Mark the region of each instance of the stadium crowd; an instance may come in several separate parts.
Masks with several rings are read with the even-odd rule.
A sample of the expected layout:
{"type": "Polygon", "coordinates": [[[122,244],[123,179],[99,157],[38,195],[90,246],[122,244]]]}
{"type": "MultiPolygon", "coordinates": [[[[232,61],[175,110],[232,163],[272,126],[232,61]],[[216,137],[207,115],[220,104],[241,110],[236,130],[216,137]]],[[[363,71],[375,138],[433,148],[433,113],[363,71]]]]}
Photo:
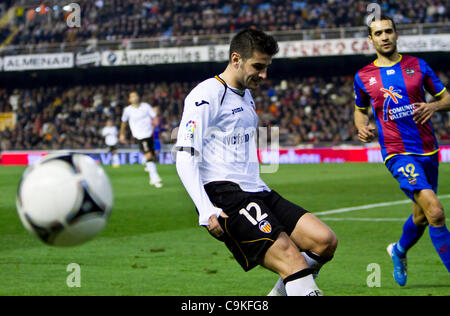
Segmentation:
{"type": "MultiPolygon", "coordinates": [[[[142,100],[149,103],[159,111],[159,133],[162,143],[172,143],[176,140],[171,137],[172,132],[179,124],[183,107],[183,100],[196,83],[192,82],[182,82],[166,83],[148,82],[137,84],[125,84],[78,86],[70,88],[55,87],[43,87],[31,89],[17,89],[10,91],[0,91],[0,113],[13,111],[16,115],[16,124],[13,130],[0,131],[0,150],[23,149],[87,149],[105,147],[101,131],[108,118],[112,119],[116,126],[120,125],[122,109],[128,104],[128,92],[138,90],[142,100]]],[[[265,82],[253,93],[261,126],[271,127],[278,126],[280,133],[280,144],[284,146],[294,146],[302,144],[358,142],[353,122],[354,99],[353,94],[353,77],[306,77],[279,81],[269,80],[265,82]]],[[[450,122],[448,113],[437,114],[433,118],[434,127],[440,140],[450,140],[450,122]]],[[[440,76],[444,83],[448,83],[450,71],[441,72],[440,76]]],[[[128,141],[133,142],[130,136],[128,141]]]]}
{"type": "MultiPolygon", "coordinates": [[[[364,19],[367,14],[367,1],[335,0],[308,1],[304,0],[213,0],[209,1],[197,0],[176,1],[172,0],[97,0],[93,1],[78,0],[81,10],[81,28],[68,28],[65,22],[68,12],[64,10],[64,4],[74,1],[44,1],[40,7],[18,7],[14,21],[9,28],[20,27],[11,44],[16,45],[25,45],[47,43],[76,42],[93,39],[106,40],[137,38],[166,37],[184,35],[190,36],[232,33],[237,30],[255,25],[267,31],[281,31],[360,26],[364,26],[364,19]]],[[[397,23],[405,24],[412,23],[432,23],[437,22],[450,23],[450,2],[446,0],[426,0],[422,1],[406,0],[387,0],[380,3],[383,11],[393,17],[397,23]]],[[[0,30],[0,34],[4,34],[6,30],[0,30]]],[[[9,0],[9,5],[15,3],[9,0]]]]}

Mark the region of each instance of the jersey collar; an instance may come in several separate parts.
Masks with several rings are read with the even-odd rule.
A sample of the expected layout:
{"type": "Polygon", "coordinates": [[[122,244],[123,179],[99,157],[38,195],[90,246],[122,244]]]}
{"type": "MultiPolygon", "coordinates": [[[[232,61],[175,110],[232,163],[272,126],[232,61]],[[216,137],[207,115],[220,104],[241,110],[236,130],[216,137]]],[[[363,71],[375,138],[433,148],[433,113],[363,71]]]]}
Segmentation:
{"type": "Polygon", "coordinates": [[[399,56],[398,60],[392,63],[393,64],[385,65],[378,65],[377,63],[378,59],[377,59],[373,62],[376,67],[391,67],[400,62],[401,61],[403,56],[400,53],[399,56]]]}

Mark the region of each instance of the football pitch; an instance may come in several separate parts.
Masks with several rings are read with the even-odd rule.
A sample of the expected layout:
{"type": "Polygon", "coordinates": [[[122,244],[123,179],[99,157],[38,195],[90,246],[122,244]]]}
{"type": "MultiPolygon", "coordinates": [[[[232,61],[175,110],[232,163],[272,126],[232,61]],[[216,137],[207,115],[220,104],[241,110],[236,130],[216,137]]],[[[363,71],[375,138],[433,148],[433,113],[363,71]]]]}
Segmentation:
{"type": "MultiPolygon", "coordinates": [[[[0,167],[0,295],[135,295],[168,296],[265,296],[279,277],[268,270],[258,267],[247,273],[240,268],[224,245],[212,238],[204,228],[198,226],[195,208],[179,179],[174,165],[159,165],[158,170],[164,182],[162,190],[148,186],[148,176],[143,167],[134,165],[115,169],[105,167],[114,188],[115,200],[111,219],[105,231],[88,243],[74,248],[56,248],[47,246],[27,233],[20,223],[15,207],[16,186],[25,167],[0,167]],[[78,283],[73,281],[75,271],[79,274],[78,283]],[[79,269],[71,270],[74,262],[79,269]]],[[[432,245],[427,229],[422,238],[408,254],[408,284],[400,288],[392,278],[392,263],[386,252],[387,245],[400,237],[403,223],[410,213],[410,204],[383,164],[354,164],[321,164],[281,165],[277,173],[261,175],[264,181],[283,196],[314,213],[333,229],[338,236],[339,244],[333,261],[324,266],[316,282],[326,296],[349,295],[381,295],[400,296],[419,295],[450,296],[450,277],[432,245]]],[[[439,195],[449,218],[450,202],[450,164],[441,164],[439,195]]]]}

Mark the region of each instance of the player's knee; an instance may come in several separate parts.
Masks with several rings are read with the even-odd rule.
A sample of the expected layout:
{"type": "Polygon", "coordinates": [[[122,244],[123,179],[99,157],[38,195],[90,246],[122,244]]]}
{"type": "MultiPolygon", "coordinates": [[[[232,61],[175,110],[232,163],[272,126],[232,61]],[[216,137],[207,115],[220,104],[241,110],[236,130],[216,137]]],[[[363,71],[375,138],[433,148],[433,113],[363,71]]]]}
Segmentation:
{"type": "Polygon", "coordinates": [[[436,206],[430,207],[427,213],[427,217],[428,223],[432,226],[441,226],[446,223],[445,222],[445,214],[443,208],[437,205],[436,206]]]}
{"type": "Polygon", "coordinates": [[[338,243],[338,239],[336,235],[332,230],[328,230],[324,235],[323,238],[323,242],[322,244],[324,248],[321,254],[323,256],[329,256],[329,257],[333,256],[336,250],[338,243]]]}
{"type": "Polygon", "coordinates": [[[426,226],[428,225],[428,221],[426,215],[422,213],[420,214],[413,214],[413,221],[416,225],[417,226],[426,226]]]}
{"type": "Polygon", "coordinates": [[[308,266],[307,265],[303,257],[297,247],[290,240],[288,236],[280,236],[271,248],[270,255],[273,256],[273,261],[277,262],[276,263],[273,269],[281,275],[287,276],[292,274],[308,266]]]}

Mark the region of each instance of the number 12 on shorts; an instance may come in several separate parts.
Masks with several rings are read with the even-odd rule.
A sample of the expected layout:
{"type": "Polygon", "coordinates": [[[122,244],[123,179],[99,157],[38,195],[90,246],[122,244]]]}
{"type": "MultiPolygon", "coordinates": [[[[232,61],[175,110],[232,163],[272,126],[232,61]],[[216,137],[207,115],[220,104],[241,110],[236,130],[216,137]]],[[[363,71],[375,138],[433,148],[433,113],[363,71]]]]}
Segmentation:
{"type": "Polygon", "coordinates": [[[244,215],[253,225],[257,225],[260,221],[264,220],[268,215],[267,213],[262,213],[261,210],[260,206],[256,203],[254,202],[252,202],[248,204],[246,208],[242,208],[239,212],[239,214],[244,215]],[[256,219],[252,217],[249,212],[253,207],[256,211],[256,219]]]}
{"type": "Polygon", "coordinates": [[[410,163],[406,167],[402,167],[397,170],[398,172],[402,172],[404,176],[408,177],[417,177],[420,175],[416,173],[415,172],[415,167],[414,165],[410,163]]]}

